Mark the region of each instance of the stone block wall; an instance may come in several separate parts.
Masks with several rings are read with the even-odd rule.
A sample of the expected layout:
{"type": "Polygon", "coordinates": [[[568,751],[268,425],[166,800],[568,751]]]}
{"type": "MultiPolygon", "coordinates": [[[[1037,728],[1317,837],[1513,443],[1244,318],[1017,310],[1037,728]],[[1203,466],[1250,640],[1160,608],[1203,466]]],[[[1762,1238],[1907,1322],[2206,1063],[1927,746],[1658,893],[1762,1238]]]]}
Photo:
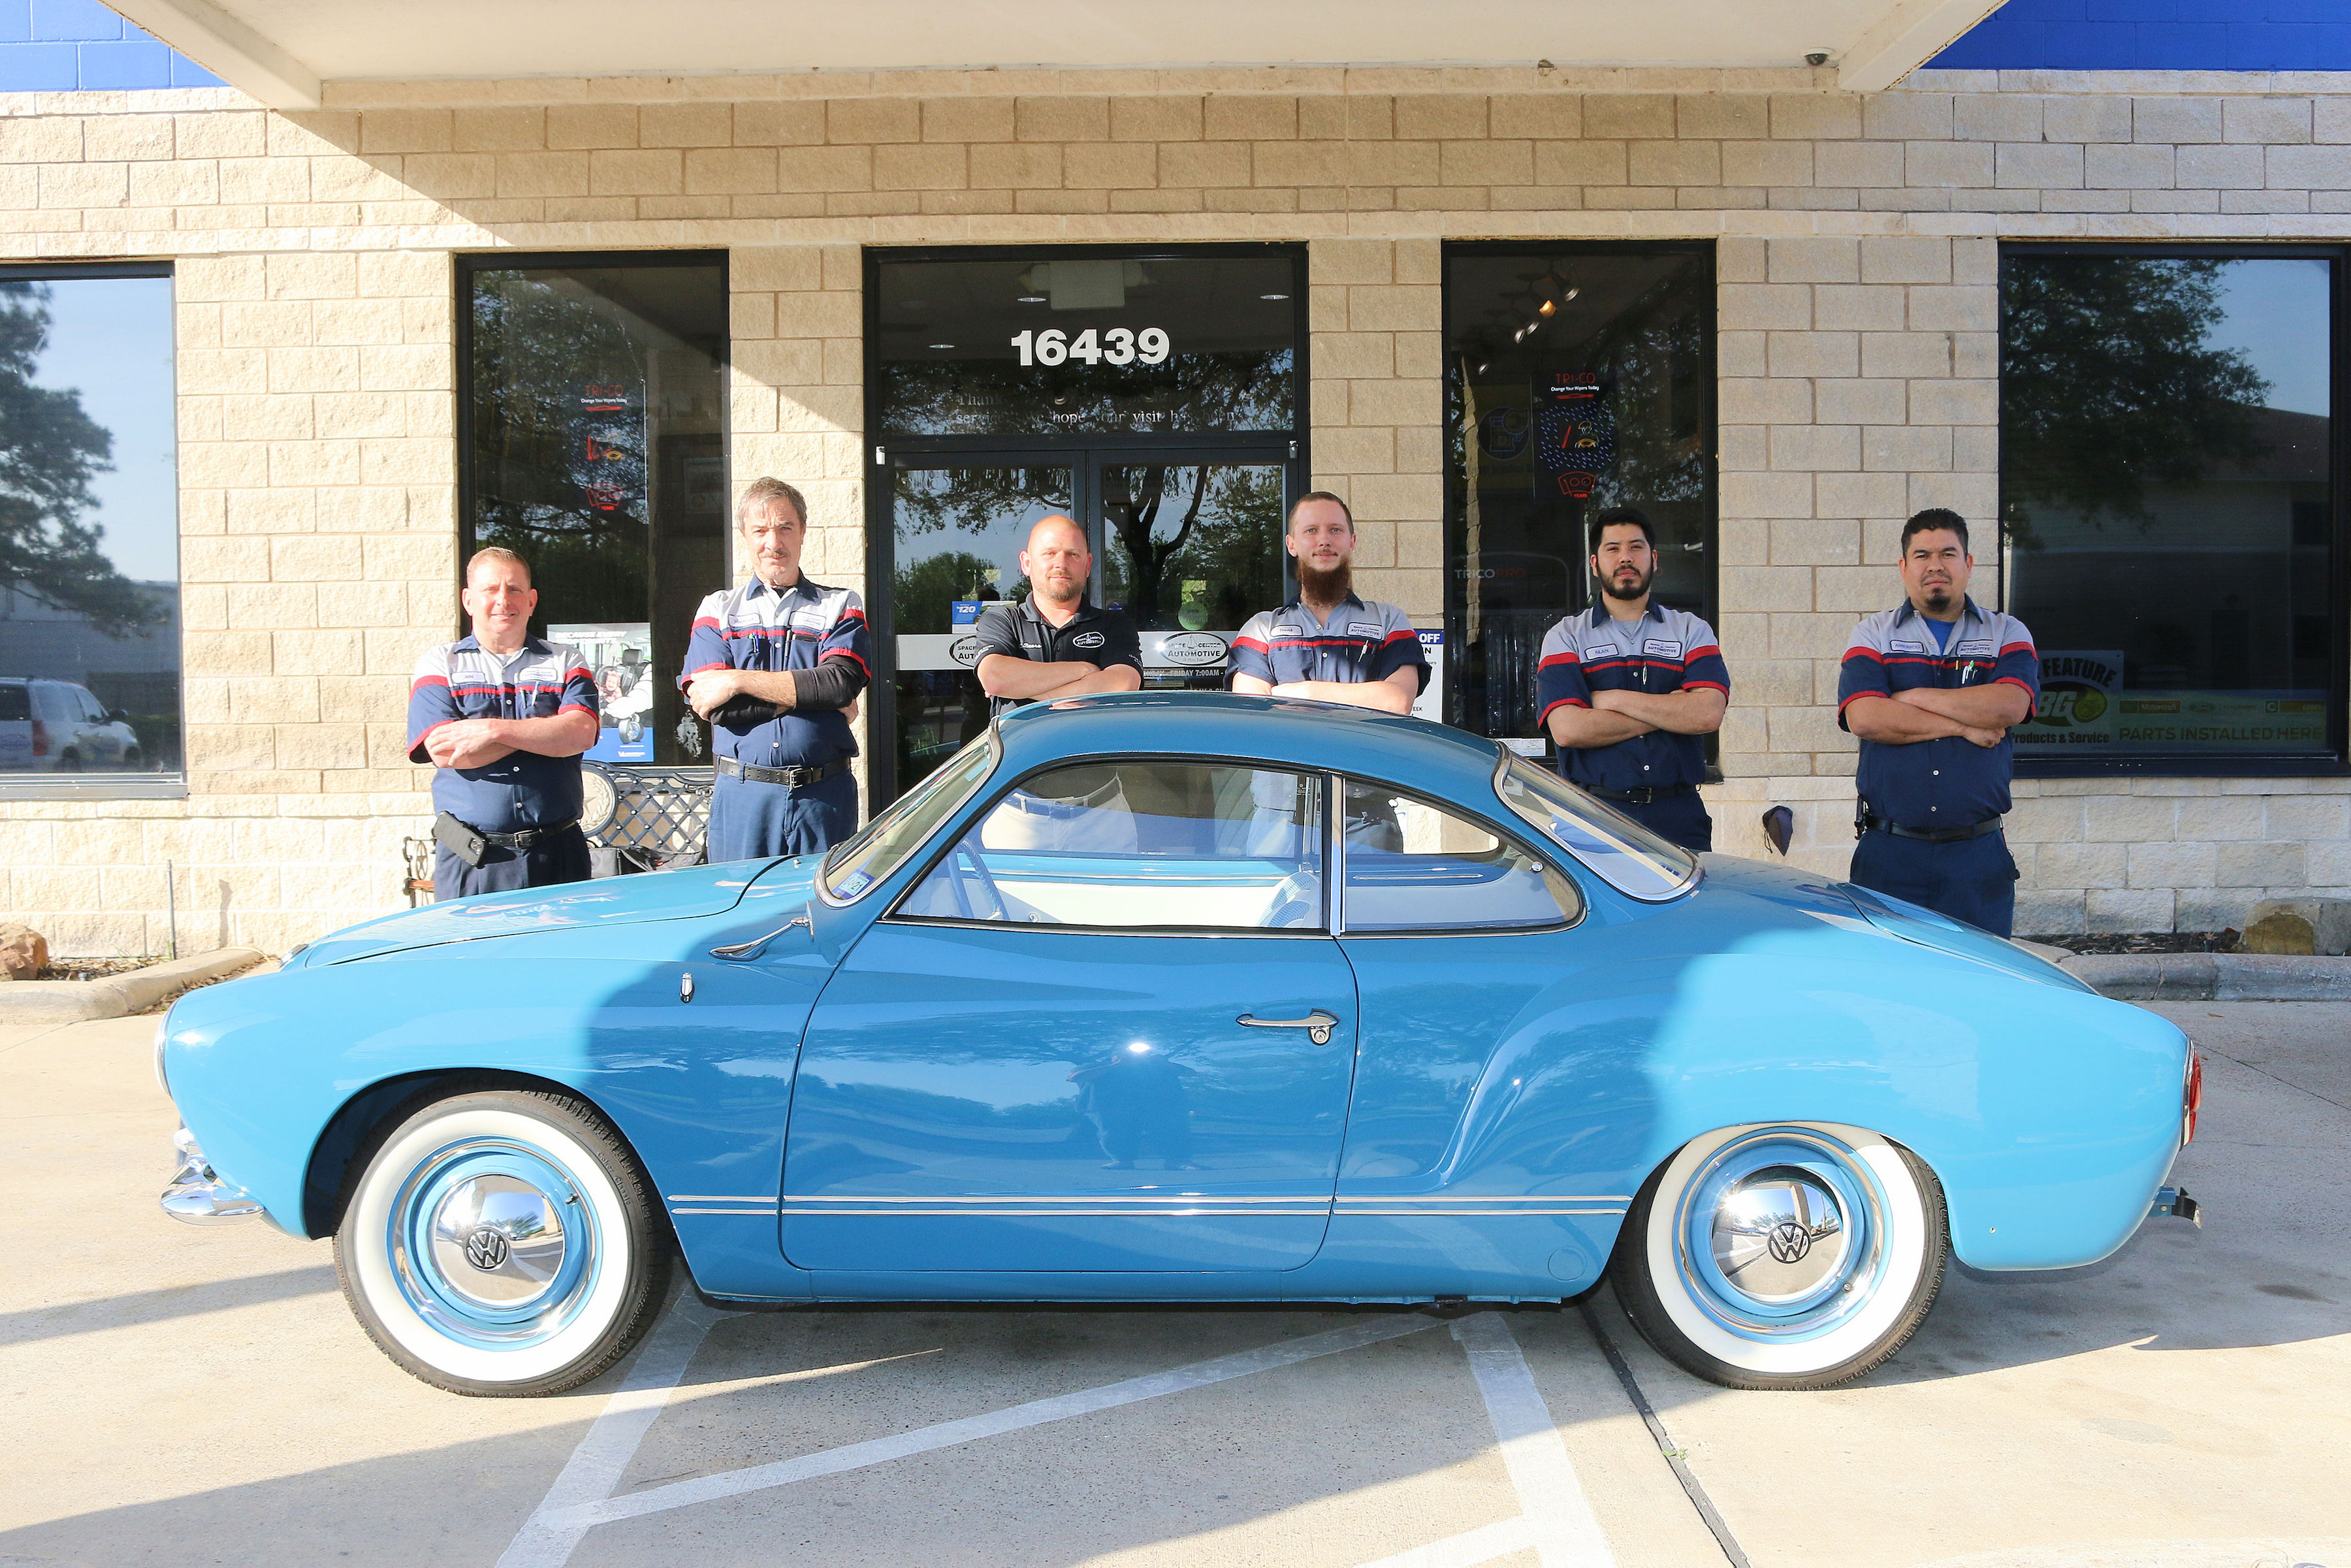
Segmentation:
{"type": "MultiPolygon", "coordinates": [[[[1991,518],[1998,476],[1995,261],[2001,238],[2351,238],[2351,97],[2328,75],[1918,73],[1902,89],[1860,99],[1813,72],[1288,68],[1259,71],[954,72],[348,84],[318,113],[267,113],[228,89],[0,95],[0,256],[48,259],[162,256],[177,266],[189,779],[185,800],[0,803],[0,909],[45,925],[62,953],[153,950],[163,944],[162,862],[179,881],[182,939],[283,946],[399,902],[398,840],[425,829],[424,773],[401,756],[402,691],[416,648],[455,626],[455,251],[717,247],[730,252],[732,473],[786,476],[810,495],[811,574],[864,588],[862,260],[863,246],[1286,240],[1309,246],[1312,475],[1358,513],[1364,585],[1433,626],[1443,612],[1442,246],[1446,239],[1710,238],[1719,259],[1722,638],[1737,686],[1714,802],[1725,849],[1760,853],[1762,809],[1795,807],[1800,862],[1834,875],[1849,854],[1853,744],[1834,724],[1835,666],[1853,621],[1896,595],[1892,561],[1901,518],[1928,504],[1991,518]]],[[[2272,893],[2351,893],[2351,791],[2339,780],[2028,781],[2014,820],[2025,929],[2220,925],[2272,893]]]]}

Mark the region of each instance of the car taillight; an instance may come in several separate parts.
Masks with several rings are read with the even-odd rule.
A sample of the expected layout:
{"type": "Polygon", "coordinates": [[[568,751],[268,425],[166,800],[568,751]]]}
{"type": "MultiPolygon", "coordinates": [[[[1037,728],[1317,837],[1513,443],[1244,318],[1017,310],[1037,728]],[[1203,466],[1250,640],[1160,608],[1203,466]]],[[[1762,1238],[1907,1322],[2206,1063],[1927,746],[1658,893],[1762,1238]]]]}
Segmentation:
{"type": "Polygon", "coordinates": [[[48,731],[43,721],[36,718],[31,723],[32,755],[36,757],[47,756],[48,752],[48,731]]]}
{"type": "Polygon", "coordinates": [[[2200,1053],[2190,1049],[2183,1083],[2183,1120],[2182,1146],[2193,1142],[2199,1115],[2203,1086],[2203,1070],[2200,1053]]]}

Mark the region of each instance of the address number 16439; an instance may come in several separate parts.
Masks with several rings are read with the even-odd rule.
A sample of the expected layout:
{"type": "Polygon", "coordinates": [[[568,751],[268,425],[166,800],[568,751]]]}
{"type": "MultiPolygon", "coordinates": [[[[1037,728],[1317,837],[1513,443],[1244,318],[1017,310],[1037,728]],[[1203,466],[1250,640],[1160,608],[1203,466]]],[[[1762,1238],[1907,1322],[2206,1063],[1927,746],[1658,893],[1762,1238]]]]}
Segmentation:
{"type": "Polygon", "coordinates": [[[1070,359],[1093,364],[1106,361],[1116,366],[1138,361],[1148,366],[1162,363],[1171,351],[1168,334],[1159,328],[1145,328],[1137,332],[1116,327],[1099,333],[1090,327],[1071,339],[1061,329],[1026,330],[1009,340],[1023,367],[1038,364],[1056,367],[1070,359]]]}

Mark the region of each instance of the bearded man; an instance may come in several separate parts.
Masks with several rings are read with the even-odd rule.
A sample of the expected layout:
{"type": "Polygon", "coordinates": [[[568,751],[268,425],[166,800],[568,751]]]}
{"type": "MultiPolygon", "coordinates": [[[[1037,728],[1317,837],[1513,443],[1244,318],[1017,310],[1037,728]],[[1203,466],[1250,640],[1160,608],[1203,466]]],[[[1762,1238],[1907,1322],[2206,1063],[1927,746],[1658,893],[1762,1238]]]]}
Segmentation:
{"type": "Polygon", "coordinates": [[[1541,647],[1537,685],[1540,720],[1557,744],[1562,775],[1669,841],[1698,853],[1712,850],[1712,822],[1698,790],[1705,776],[1704,737],[1719,729],[1728,706],[1729,678],[1714,631],[1696,615],[1656,603],[1651,591],[1658,560],[1651,525],[1640,511],[1625,506],[1603,512],[1593,525],[1590,565],[1601,591],[1592,610],[1564,617],[1550,630],[1541,647]]]}

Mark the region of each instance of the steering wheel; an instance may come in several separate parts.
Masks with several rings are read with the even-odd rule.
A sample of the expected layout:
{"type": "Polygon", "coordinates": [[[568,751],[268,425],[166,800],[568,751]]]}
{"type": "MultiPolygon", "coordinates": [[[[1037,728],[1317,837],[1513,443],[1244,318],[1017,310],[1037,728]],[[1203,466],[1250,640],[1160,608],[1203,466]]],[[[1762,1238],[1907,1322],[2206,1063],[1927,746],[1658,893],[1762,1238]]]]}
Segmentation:
{"type": "Polygon", "coordinates": [[[976,848],[967,841],[958,844],[949,856],[950,881],[959,912],[964,917],[999,920],[1009,920],[1008,906],[976,848]],[[992,914],[976,914],[965,884],[967,874],[977,883],[993,907],[992,914]]]}

